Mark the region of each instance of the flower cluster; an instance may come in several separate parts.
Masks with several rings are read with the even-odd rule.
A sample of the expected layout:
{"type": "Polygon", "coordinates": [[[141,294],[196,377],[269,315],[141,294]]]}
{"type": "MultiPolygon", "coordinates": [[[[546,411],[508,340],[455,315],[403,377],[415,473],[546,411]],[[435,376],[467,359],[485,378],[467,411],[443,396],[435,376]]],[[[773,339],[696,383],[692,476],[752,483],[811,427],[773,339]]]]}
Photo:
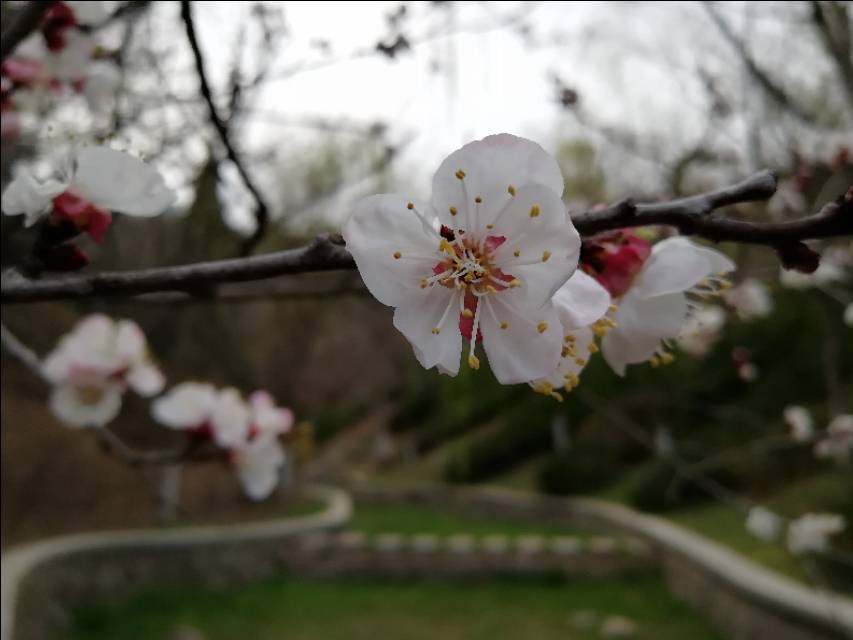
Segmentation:
{"type": "Polygon", "coordinates": [[[829,546],[829,537],[843,531],[846,525],[845,519],[841,515],[826,513],[807,513],[798,518],[787,523],[787,529],[785,519],[763,506],[754,506],[749,512],[745,525],[748,531],[758,538],[766,542],[777,542],[785,534],[787,549],[795,555],[824,552],[829,546]]]}
{"type": "Polygon", "coordinates": [[[226,451],[246,494],[254,500],[261,500],[269,496],[278,484],[278,473],[285,460],[285,454],[278,437],[290,431],[294,421],[293,414],[289,409],[277,407],[271,395],[264,391],[256,391],[245,401],[237,390],[232,388],[216,389],[213,385],[195,382],[185,382],[174,387],[152,404],[152,415],[157,422],[166,427],[188,433],[191,437],[209,439],[226,451]]]}
{"type": "MultiPolygon", "coordinates": [[[[53,385],[49,405],[55,417],[71,428],[103,428],[117,417],[121,408],[123,395],[129,389],[144,397],[152,397],[162,393],[166,379],[151,358],[144,334],[134,322],[127,320],[114,321],[100,313],[82,319],[43,360],[41,373],[53,385]]],[[[168,428],[182,431],[199,443],[209,441],[223,451],[236,472],[246,494],[255,501],[269,496],[278,484],[279,470],[285,462],[285,452],[278,438],[292,429],[295,420],[291,410],[278,406],[267,391],[256,391],[246,400],[233,388],[217,389],[208,383],[186,382],[174,387],[152,402],[151,413],[156,422],[168,428]]]]}
{"type": "Polygon", "coordinates": [[[406,196],[378,195],[360,200],[342,232],[368,289],[380,302],[395,308],[394,323],[412,345],[420,364],[456,376],[464,339],[468,341],[467,364],[476,370],[480,364],[475,347],[481,341],[496,379],[503,384],[528,383],[539,392],[559,398],[558,389],[572,390],[589,356],[600,349],[594,339],[601,336],[604,358],[620,376],[628,364],[650,361],[654,366],[673,359],[667,350],[696,306],[687,296],[717,294],[729,285],[722,275],[735,267],[725,255],[678,237],[654,244],[628,230],[607,233],[581,242],[561,200],[564,184],[557,162],[534,142],[502,133],[469,144],[449,156],[434,174],[432,200],[424,204],[406,196]]]}
{"type": "Polygon", "coordinates": [[[120,410],[124,393],[129,389],[145,397],[156,395],[163,389],[165,382],[163,375],[151,359],[144,334],[134,322],[127,320],[114,321],[103,315],[92,315],[79,322],[69,334],[62,338],[57,346],[43,361],[43,373],[53,386],[50,401],[51,410],[62,422],[72,427],[103,427],[115,418],[120,410]]]}
{"type": "Polygon", "coordinates": [[[853,414],[838,414],[831,419],[824,432],[818,434],[815,430],[813,417],[807,409],[798,405],[792,405],[785,408],[783,412],[783,419],[790,429],[791,438],[796,442],[805,444],[815,441],[813,451],[816,458],[826,460],[831,460],[840,465],[847,464],[853,455],[853,414]]]}
{"type": "Polygon", "coordinates": [[[114,93],[120,81],[120,71],[114,63],[106,59],[97,59],[98,47],[90,32],[92,28],[99,26],[108,20],[113,3],[109,2],[65,0],[53,2],[43,18],[39,29],[19,44],[14,53],[3,62],[0,71],[2,75],[2,139],[15,139],[21,134],[21,114],[39,109],[50,95],[68,90],[83,94],[94,112],[98,112],[114,93]]]}

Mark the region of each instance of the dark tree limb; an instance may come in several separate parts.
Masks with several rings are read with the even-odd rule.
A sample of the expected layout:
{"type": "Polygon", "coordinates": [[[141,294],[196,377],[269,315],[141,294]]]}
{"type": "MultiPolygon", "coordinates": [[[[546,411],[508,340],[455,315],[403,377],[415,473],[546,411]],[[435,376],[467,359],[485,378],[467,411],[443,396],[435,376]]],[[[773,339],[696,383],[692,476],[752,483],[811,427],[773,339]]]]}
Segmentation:
{"type": "MultiPolygon", "coordinates": [[[[802,241],[853,235],[853,189],[827,205],[817,214],[798,220],[774,223],[758,223],[714,217],[709,214],[720,208],[734,204],[768,199],[775,190],[776,181],[772,173],[764,171],[733,185],[698,195],[661,203],[637,204],[627,201],[573,217],[574,226],[585,236],[617,228],[662,225],[674,227],[682,233],[718,242],[727,241],[768,246],[776,250],[787,268],[812,271],[817,267],[818,256],[802,241]]],[[[321,236],[305,247],[249,257],[139,270],[29,278],[14,270],[3,272],[0,300],[5,303],[95,297],[128,297],[157,292],[181,292],[198,295],[210,295],[210,287],[218,284],[269,279],[283,275],[354,269],[356,264],[339,236],[321,236]]]]}
{"type": "Polygon", "coordinates": [[[269,223],[269,209],[263,196],[254,182],[231,142],[227,124],[218,113],[206,74],[202,55],[196,33],[189,0],[181,0],[181,16],[184,24],[187,37],[193,53],[197,74],[199,78],[201,94],[208,108],[211,121],[225,149],[227,158],[234,163],[246,187],[253,197],[256,203],[255,211],[256,227],[254,231],[244,242],[242,248],[242,255],[249,255],[263,238],[269,223]]]}
{"type": "Polygon", "coordinates": [[[0,61],[4,60],[14,51],[18,44],[38,28],[46,12],[50,9],[54,2],[48,1],[31,0],[18,14],[8,27],[2,31],[0,39],[0,61]]]}

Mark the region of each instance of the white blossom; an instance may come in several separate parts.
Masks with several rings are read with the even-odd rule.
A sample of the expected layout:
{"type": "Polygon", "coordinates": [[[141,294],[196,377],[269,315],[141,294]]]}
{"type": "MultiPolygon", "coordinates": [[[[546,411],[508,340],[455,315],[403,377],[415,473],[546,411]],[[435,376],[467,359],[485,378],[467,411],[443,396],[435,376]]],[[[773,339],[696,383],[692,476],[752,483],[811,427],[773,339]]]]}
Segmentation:
{"type": "Polygon", "coordinates": [[[824,438],[815,444],[814,452],[817,457],[823,459],[831,459],[840,465],[849,461],[853,450],[853,414],[843,414],[835,417],[831,420],[826,430],[824,438]]]}
{"type": "Polygon", "coordinates": [[[749,532],[758,538],[767,542],[772,542],[779,539],[783,529],[784,521],[780,516],[762,506],[755,506],[749,511],[746,523],[746,527],[749,532]]]}
{"type": "Polygon", "coordinates": [[[811,415],[809,411],[803,407],[798,405],[786,406],[783,412],[783,417],[790,430],[790,435],[794,441],[802,443],[811,441],[814,436],[814,423],[811,415]]]}
{"type": "Polygon", "coordinates": [[[458,374],[463,334],[470,339],[467,363],[473,368],[480,367],[474,348],[480,335],[493,373],[500,382],[507,384],[531,381],[551,373],[559,363],[562,337],[558,316],[550,300],[576,269],[581,241],[562,204],[563,179],[556,161],[533,142],[503,133],[469,144],[449,156],[434,174],[432,200],[428,204],[400,195],[376,195],[361,200],[343,228],[344,237],[368,289],[382,303],[395,308],[394,325],[409,340],[421,365],[452,375],[458,374]]]}
{"type": "Polygon", "coordinates": [[[153,396],[161,391],[165,383],[163,375],[150,358],[144,334],[134,322],[127,320],[114,321],[104,315],[94,314],[80,321],[71,332],[62,338],[55,349],[46,356],[42,364],[43,373],[53,386],[50,402],[51,409],[62,422],[73,427],[102,427],[114,419],[120,410],[123,394],[128,387],[142,396],[153,396]]]}
{"type": "Polygon", "coordinates": [[[773,310],[773,302],[768,289],[761,281],[753,278],[746,278],[738,285],[723,293],[724,301],[733,308],[741,320],[749,320],[768,316],[773,310]]]}
{"type": "Polygon", "coordinates": [[[824,513],[819,514],[808,513],[789,523],[787,535],[787,545],[789,550],[795,554],[811,553],[825,551],[829,543],[828,537],[842,531],[846,525],[844,518],[840,515],[824,513]]]}
{"type": "Polygon", "coordinates": [[[603,338],[602,347],[604,358],[617,374],[624,375],[627,365],[651,360],[653,364],[670,360],[672,356],[665,349],[667,342],[679,335],[688,316],[690,305],[686,293],[695,293],[703,296],[717,292],[727,284],[720,275],[734,270],[735,264],[722,253],[696,244],[684,237],[672,237],[655,244],[650,255],[624,294],[618,301],[618,311],[612,316],[616,327],[603,338]]]}
{"type": "Polygon", "coordinates": [[[25,215],[25,225],[29,226],[52,212],[66,217],[83,229],[96,224],[105,229],[109,224],[110,211],[136,216],[157,216],[172,204],[176,195],[165,184],[159,173],[148,165],[128,154],[103,147],[88,146],[75,148],[56,169],[53,176],[41,181],[29,172],[22,172],[7,186],[2,195],[2,210],[5,215],[25,215]]]}

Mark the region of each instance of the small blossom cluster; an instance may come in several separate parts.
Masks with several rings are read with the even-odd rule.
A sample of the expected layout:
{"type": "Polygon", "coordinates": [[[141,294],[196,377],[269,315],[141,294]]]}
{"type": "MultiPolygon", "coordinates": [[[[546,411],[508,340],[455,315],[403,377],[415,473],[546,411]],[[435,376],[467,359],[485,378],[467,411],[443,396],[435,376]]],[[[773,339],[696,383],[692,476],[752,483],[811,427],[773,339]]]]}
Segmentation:
{"type": "Polygon", "coordinates": [[[290,431],[294,422],[293,413],[288,409],[276,406],[273,398],[268,392],[259,390],[252,393],[247,402],[235,388],[216,389],[213,385],[196,382],[185,382],[174,387],[152,403],[152,415],[157,422],[168,428],[182,431],[194,438],[208,439],[224,450],[240,481],[247,496],[254,500],[262,500],[269,496],[278,485],[279,471],[285,461],[285,452],[278,438],[290,431]]]}
{"type": "Polygon", "coordinates": [[[790,552],[797,555],[825,552],[830,546],[830,537],[845,530],[846,522],[842,515],[827,513],[807,513],[787,523],[784,518],[763,506],[755,506],[749,511],[745,525],[748,531],[758,538],[766,542],[778,542],[785,535],[785,543],[790,552]]]}
{"type": "Polygon", "coordinates": [[[114,2],[64,0],[52,2],[36,31],[17,46],[14,52],[0,64],[0,103],[2,107],[2,140],[15,140],[21,135],[23,120],[28,113],[40,111],[54,95],[70,91],[84,96],[92,112],[99,113],[111,100],[120,82],[120,72],[116,64],[103,56],[90,31],[103,24],[109,19],[114,2]]]}
{"type": "MultiPolygon", "coordinates": [[[[114,320],[96,313],[81,320],[42,361],[42,373],[52,386],[49,405],[54,415],[64,424],[73,428],[104,428],[119,415],[125,393],[132,391],[143,397],[157,396],[165,388],[165,378],[151,356],[145,336],[137,324],[129,320],[114,320]]],[[[210,441],[221,450],[233,468],[247,496],[254,500],[261,500],[269,496],[278,485],[279,471],[285,461],[285,452],[279,438],[293,429],[294,417],[290,409],[278,406],[267,391],[256,391],[246,400],[234,388],[216,389],[213,385],[197,382],[184,382],[153,401],[151,411],[153,418],[164,427],[182,431],[199,442],[210,441]]]]}

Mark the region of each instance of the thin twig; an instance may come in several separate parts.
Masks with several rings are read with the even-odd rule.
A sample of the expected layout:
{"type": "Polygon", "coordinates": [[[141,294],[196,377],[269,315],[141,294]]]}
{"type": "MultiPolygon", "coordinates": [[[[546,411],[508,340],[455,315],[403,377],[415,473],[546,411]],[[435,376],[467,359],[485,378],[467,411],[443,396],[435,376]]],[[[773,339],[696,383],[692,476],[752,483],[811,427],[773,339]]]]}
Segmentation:
{"type": "Polygon", "coordinates": [[[269,209],[262,195],[252,179],[231,142],[227,125],[223,119],[219,116],[207,78],[204,65],[204,61],[197,38],[189,0],[181,0],[181,16],[184,23],[187,37],[193,53],[197,73],[200,83],[200,91],[208,107],[211,121],[225,149],[228,159],[234,163],[246,187],[253,197],[256,203],[255,213],[256,227],[253,233],[244,242],[242,248],[242,255],[249,255],[263,238],[269,223],[269,209]]]}
{"type": "Polygon", "coordinates": [[[46,380],[41,364],[41,361],[37,354],[22,342],[4,325],[0,325],[0,341],[2,341],[2,347],[11,355],[27,368],[35,375],[41,379],[46,380]]]}
{"type": "Polygon", "coordinates": [[[2,33],[0,40],[0,61],[4,60],[14,51],[18,44],[38,28],[44,15],[55,2],[49,1],[41,1],[31,0],[18,14],[8,27],[2,33]]]}
{"type": "MultiPolygon", "coordinates": [[[[574,217],[574,225],[583,236],[618,228],[654,225],[674,226],[683,234],[694,235],[714,241],[730,241],[770,246],[777,250],[786,268],[815,269],[820,257],[803,244],[803,240],[853,235],[853,191],[826,206],[817,214],[799,220],[775,223],[754,223],[738,220],[714,218],[708,215],[720,207],[769,198],[775,188],[775,179],[770,172],[761,172],[737,184],[703,194],[661,203],[635,205],[629,201],[574,217]]],[[[223,283],[269,279],[277,276],[327,271],[355,269],[355,263],[339,236],[319,236],[308,246],[258,256],[138,270],[30,278],[15,270],[7,270],[2,276],[0,299],[3,303],[94,297],[126,297],[155,292],[174,291],[211,296],[210,287],[223,283]]]]}

